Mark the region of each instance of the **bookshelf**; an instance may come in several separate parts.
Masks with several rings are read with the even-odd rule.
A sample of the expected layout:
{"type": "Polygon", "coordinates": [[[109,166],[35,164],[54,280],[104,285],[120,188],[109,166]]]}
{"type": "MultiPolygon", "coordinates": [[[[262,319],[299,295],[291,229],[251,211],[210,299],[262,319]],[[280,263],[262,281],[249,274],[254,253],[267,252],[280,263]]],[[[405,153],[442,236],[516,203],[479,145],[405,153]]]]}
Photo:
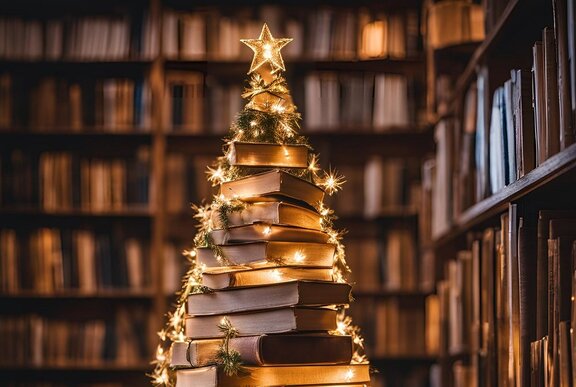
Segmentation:
{"type": "MultiPolygon", "coordinates": [[[[436,294],[429,297],[439,301],[436,340],[440,348],[438,380],[444,386],[484,385],[534,385],[545,378],[553,385],[567,384],[574,371],[566,362],[567,353],[574,357],[572,349],[566,351],[566,326],[574,323],[574,317],[566,311],[575,287],[561,276],[562,272],[573,273],[572,254],[560,245],[571,245],[572,237],[559,233],[558,226],[571,222],[556,218],[573,218],[574,181],[576,177],[575,148],[570,139],[574,117],[569,92],[574,89],[573,73],[563,63],[574,42],[563,39],[568,30],[573,31],[573,16],[567,16],[566,3],[551,1],[486,1],[486,38],[478,44],[444,48],[431,52],[437,65],[434,71],[451,78],[448,97],[441,110],[435,110],[437,155],[435,160],[423,164],[423,174],[436,171],[432,184],[424,188],[424,196],[433,201],[429,194],[442,198],[433,216],[444,217],[445,222],[433,224],[424,248],[435,269],[436,294]],[[503,137],[515,147],[513,151],[499,152],[492,148],[482,152],[483,137],[477,133],[485,128],[489,141],[498,143],[503,137]],[[539,75],[537,67],[537,41],[547,41],[547,68],[539,75]],[[542,92],[546,92],[545,111],[553,112],[541,120],[538,99],[542,92]],[[511,87],[513,94],[505,98],[502,106],[496,96],[502,88],[511,87]],[[543,77],[549,86],[556,83],[558,90],[532,88],[543,77]],[[503,185],[494,176],[506,169],[509,177],[503,185]],[[500,125],[506,118],[494,111],[512,112],[513,120],[500,125]],[[487,190],[479,179],[485,172],[488,180],[487,190]],[[548,144],[555,139],[563,143],[555,149],[548,144]],[[457,60],[449,56],[454,52],[462,53],[457,60]],[[550,340],[550,346],[544,349],[543,341],[550,340]],[[532,145],[524,141],[528,136],[532,136],[532,145]],[[548,133],[545,141],[537,133],[548,133]],[[548,315],[563,316],[556,319],[548,319],[548,315]],[[464,145],[472,138],[472,148],[464,145]],[[462,154],[470,150],[472,159],[462,154]],[[528,168],[530,156],[536,158],[528,168]],[[549,369],[544,370],[543,362],[547,362],[549,369]],[[543,156],[537,149],[546,149],[543,156]],[[501,350],[510,344],[510,351],[501,350]],[[471,103],[471,95],[478,99],[471,103]]],[[[423,211],[431,221],[429,209],[423,211]]]]}
{"type": "MultiPolygon", "coordinates": [[[[4,199],[0,202],[0,230],[14,229],[19,239],[38,229],[75,235],[80,231],[113,237],[117,233],[135,238],[150,255],[142,259],[145,285],[134,287],[124,282],[82,290],[73,282],[41,292],[26,288],[0,294],[1,303],[8,306],[0,316],[38,313],[48,319],[76,319],[83,313],[85,323],[113,317],[122,305],[139,308],[140,324],[137,331],[143,338],[146,351],[127,364],[108,359],[85,364],[51,363],[47,360],[42,365],[2,365],[2,373],[15,382],[47,381],[76,384],[97,381],[139,385],[144,383],[143,373],[152,369],[146,362],[153,358],[157,333],[170,306],[173,291],[179,286],[183,261],[178,253],[191,242],[194,226],[187,203],[199,203],[210,191],[202,170],[220,152],[227,123],[215,125],[208,111],[221,108],[234,114],[238,101],[215,105],[213,90],[238,97],[249,61],[248,51],[226,59],[207,42],[205,53],[193,59],[166,54],[165,14],[173,13],[178,17],[191,14],[208,15],[217,21],[205,19],[207,32],[218,32],[220,20],[233,20],[225,2],[191,3],[171,0],[78,2],[59,0],[50,5],[38,0],[27,0],[18,4],[0,5],[0,28],[41,28],[46,44],[41,54],[32,57],[12,52],[0,43],[0,90],[9,94],[22,84],[42,102],[36,111],[25,94],[23,103],[9,119],[0,121],[0,152],[6,156],[17,150],[25,155],[33,155],[32,165],[45,153],[74,155],[72,170],[77,160],[131,160],[144,153],[147,181],[145,202],[112,208],[106,205],[97,210],[82,206],[82,198],[70,200],[72,204],[45,208],[38,183],[29,181],[33,199],[24,204],[4,199]],[[201,86],[201,120],[191,126],[172,118],[171,81],[181,88],[201,86]],[[89,34],[112,22],[128,23],[128,45],[115,54],[100,54],[92,45],[89,34]],[[182,187],[185,196],[175,212],[168,207],[176,177],[169,166],[179,156],[191,172],[191,191],[182,187]],[[54,37],[47,32],[49,28],[77,29],[82,21],[92,23],[74,49],[67,46],[65,34],[61,39],[61,52],[54,37]],[[45,102],[53,95],[64,97],[65,118],[51,115],[53,107],[45,102]],[[23,20],[33,27],[6,27],[8,20],[23,20]],[[107,94],[116,103],[107,105],[98,99],[107,94]],[[32,121],[26,114],[30,109],[36,118],[32,121]],[[35,90],[44,81],[43,90],[35,90]]],[[[364,184],[365,165],[372,158],[406,160],[402,181],[396,182],[402,190],[402,202],[384,206],[365,217],[361,204],[340,217],[337,226],[349,229],[350,244],[360,245],[369,240],[374,263],[385,231],[399,226],[414,236],[413,259],[418,262],[416,242],[418,211],[413,198],[408,197],[409,185],[419,185],[418,166],[424,155],[433,151],[433,129],[424,118],[424,72],[426,63],[418,28],[421,0],[353,3],[321,1],[287,4],[244,3],[235,6],[239,19],[257,25],[266,14],[278,17],[285,10],[297,31],[308,31],[316,17],[349,20],[355,27],[350,36],[359,36],[359,24],[389,17],[410,18],[411,31],[403,31],[405,43],[395,55],[360,55],[360,42],[334,37],[328,45],[308,46],[306,35],[293,37],[303,40],[301,51],[286,57],[288,81],[304,117],[303,133],[308,135],[325,162],[352,173],[353,184],[364,184]],[[409,112],[404,122],[373,126],[373,110],[384,104],[370,102],[369,113],[362,121],[357,117],[344,124],[307,128],[306,75],[329,76],[328,87],[348,81],[344,74],[370,77],[368,89],[374,87],[374,75],[392,75],[410,80],[404,108],[409,112]],[[333,53],[334,47],[344,50],[349,43],[355,52],[333,53]]],[[[357,289],[358,304],[405,300],[420,315],[428,290],[422,290],[416,278],[409,289],[397,288],[357,289]]],[[[373,356],[375,365],[385,370],[395,365],[418,370],[418,384],[424,380],[436,356],[405,352],[373,356]]],[[[63,263],[80,262],[76,249],[63,248],[59,256],[63,263]]],[[[267,20],[276,34],[287,33],[287,24],[267,20]]],[[[379,378],[391,383],[402,381],[401,372],[379,378]]],[[[1,115],[12,109],[0,95],[1,115]]],[[[324,24],[316,35],[328,32],[328,37],[337,36],[324,24]]],[[[6,176],[4,170],[0,192],[6,191],[6,176]]],[[[82,190],[75,176],[73,193],[82,190]]],[[[24,166],[32,169],[32,174],[40,174],[37,166],[24,166]]],[[[351,81],[338,86],[353,88],[351,81]]],[[[361,259],[352,252],[348,260],[361,259]]],[[[355,191],[351,182],[344,191],[355,191]]],[[[94,178],[93,185],[99,185],[101,178],[94,178]]],[[[7,162],[3,157],[0,164],[6,169],[7,162]]],[[[134,169],[127,166],[126,175],[134,169]]]]}

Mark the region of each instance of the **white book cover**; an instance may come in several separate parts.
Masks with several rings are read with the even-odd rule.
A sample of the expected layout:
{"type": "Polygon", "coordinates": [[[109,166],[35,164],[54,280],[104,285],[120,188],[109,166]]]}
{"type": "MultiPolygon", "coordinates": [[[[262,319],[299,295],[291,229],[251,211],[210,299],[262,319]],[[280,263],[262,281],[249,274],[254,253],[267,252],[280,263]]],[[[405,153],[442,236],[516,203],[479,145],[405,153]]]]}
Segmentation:
{"type": "Polygon", "coordinates": [[[182,29],[181,44],[181,55],[183,59],[203,59],[206,55],[206,29],[204,17],[196,13],[190,14],[182,15],[181,20],[182,29]]]}
{"type": "Polygon", "coordinates": [[[174,59],[178,57],[178,18],[176,13],[171,11],[165,11],[163,16],[162,33],[162,46],[163,52],[166,58],[170,59],[174,59]]]}

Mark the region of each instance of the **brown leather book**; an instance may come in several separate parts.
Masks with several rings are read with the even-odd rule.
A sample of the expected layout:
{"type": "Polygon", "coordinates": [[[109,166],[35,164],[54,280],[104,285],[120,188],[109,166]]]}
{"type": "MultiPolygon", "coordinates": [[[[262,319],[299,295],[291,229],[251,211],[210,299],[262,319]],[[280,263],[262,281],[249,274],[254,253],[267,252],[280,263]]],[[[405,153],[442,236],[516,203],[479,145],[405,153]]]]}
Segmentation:
{"type": "MultiPolygon", "coordinates": [[[[226,215],[227,226],[240,226],[260,222],[274,224],[300,227],[318,230],[321,230],[321,217],[318,212],[286,202],[279,201],[277,202],[260,202],[247,204],[245,208],[239,211],[234,211],[226,215]]],[[[211,218],[215,228],[220,229],[226,228],[222,221],[219,211],[214,211],[211,218]]]]}
{"type": "Polygon", "coordinates": [[[307,242],[320,243],[327,243],[329,239],[328,234],[321,231],[310,229],[305,229],[300,227],[286,226],[264,223],[255,223],[248,225],[231,227],[227,229],[219,229],[211,231],[210,235],[215,244],[224,244],[236,242],[265,241],[307,242]]]}
{"type": "MultiPolygon", "coordinates": [[[[352,343],[351,336],[340,336],[325,334],[291,334],[265,335],[238,337],[230,339],[229,348],[238,352],[244,365],[289,365],[312,364],[349,364],[352,358],[352,343]]],[[[205,339],[188,342],[176,342],[172,344],[171,367],[201,367],[216,364],[218,350],[222,344],[223,339],[205,339]]]]}
{"type": "Polygon", "coordinates": [[[220,338],[224,336],[223,332],[218,327],[223,317],[227,318],[234,327],[239,331],[241,336],[246,336],[264,334],[273,334],[295,332],[318,331],[328,331],[336,329],[336,311],[331,308],[322,308],[290,307],[275,309],[227,314],[220,314],[204,316],[190,316],[186,318],[186,336],[191,339],[220,338]]]}
{"type": "Polygon", "coordinates": [[[530,343],[536,340],[536,305],[534,301],[536,298],[536,267],[537,262],[536,247],[537,241],[535,237],[537,233],[536,227],[532,226],[526,224],[525,219],[520,218],[518,232],[518,256],[519,278],[519,306],[520,338],[520,385],[529,385],[530,381],[530,343]]]}
{"type": "Polygon", "coordinates": [[[225,290],[209,293],[191,294],[188,298],[188,313],[192,315],[207,315],[240,312],[244,311],[296,306],[344,305],[350,303],[350,295],[351,285],[343,283],[305,281],[290,282],[263,286],[225,290]]]}
{"type": "Polygon", "coordinates": [[[176,387],[190,387],[194,386],[211,387],[282,386],[302,386],[325,385],[334,386],[361,385],[370,383],[369,364],[352,364],[348,365],[318,365],[296,366],[262,366],[258,367],[250,366],[243,367],[243,373],[235,376],[227,376],[215,366],[190,369],[176,370],[177,378],[176,387]]]}
{"type": "Polygon", "coordinates": [[[272,200],[282,197],[298,200],[314,206],[323,200],[324,196],[324,191],[309,181],[296,177],[286,172],[276,169],[273,170],[227,182],[221,184],[220,189],[220,195],[227,199],[239,198],[245,201],[259,201],[272,200]]]}
{"type": "Polygon", "coordinates": [[[230,146],[229,161],[231,165],[258,167],[274,167],[297,168],[307,168],[308,164],[308,156],[309,148],[305,145],[289,144],[279,145],[281,144],[262,143],[232,142],[230,146]]]}
{"type": "MultiPolygon", "coordinates": [[[[256,266],[268,262],[277,262],[285,265],[302,266],[332,267],[333,259],[336,245],[324,243],[288,242],[272,241],[253,242],[239,243],[219,246],[220,249],[226,261],[236,265],[241,265],[256,266]]],[[[224,260],[218,258],[210,248],[198,248],[197,253],[198,263],[206,265],[208,267],[215,267],[224,265],[224,260]]]]}
{"type": "Polygon", "coordinates": [[[333,281],[333,272],[332,268],[305,268],[282,266],[277,266],[257,268],[250,268],[234,266],[225,266],[221,267],[209,268],[202,273],[202,284],[212,289],[226,289],[253,286],[266,285],[288,282],[299,280],[333,281]]]}

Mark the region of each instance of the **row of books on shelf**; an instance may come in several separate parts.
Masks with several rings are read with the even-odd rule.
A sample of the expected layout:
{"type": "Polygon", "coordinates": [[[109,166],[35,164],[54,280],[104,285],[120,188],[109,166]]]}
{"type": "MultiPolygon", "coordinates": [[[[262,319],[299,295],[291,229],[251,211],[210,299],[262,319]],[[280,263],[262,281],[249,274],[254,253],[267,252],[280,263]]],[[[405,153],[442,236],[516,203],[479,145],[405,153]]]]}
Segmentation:
{"type": "Polygon", "coordinates": [[[0,230],[0,292],[6,294],[30,293],[39,294],[52,294],[76,292],[89,295],[104,291],[126,289],[137,292],[148,289],[150,285],[150,259],[149,246],[146,241],[126,234],[119,230],[112,232],[108,230],[39,228],[31,231],[27,231],[5,228],[0,230]]]}
{"type": "Polygon", "coordinates": [[[0,130],[24,127],[30,127],[37,131],[44,131],[62,128],[75,132],[86,130],[104,130],[114,132],[139,131],[149,131],[151,126],[151,89],[146,78],[90,78],[78,80],[50,77],[39,78],[14,76],[8,72],[0,76],[0,130]]]}
{"type": "Polygon", "coordinates": [[[345,186],[349,187],[333,197],[327,198],[327,202],[339,216],[355,215],[362,214],[367,218],[377,218],[388,210],[404,209],[408,212],[415,207],[419,201],[420,191],[414,177],[414,166],[405,160],[384,158],[374,155],[363,164],[343,165],[338,171],[345,176],[347,182],[345,186]]]}
{"type": "Polygon", "coordinates": [[[566,31],[556,25],[556,29],[544,28],[542,42],[536,42],[533,47],[532,71],[521,69],[512,69],[510,79],[495,88],[493,95],[489,96],[489,69],[483,66],[478,70],[476,82],[469,87],[463,102],[463,116],[441,120],[436,126],[437,156],[434,164],[429,163],[424,172],[435,176],[431,185],[434,209],[432,231],[433,235],[439,235],[450,227],[452,220],[467,208],[493,194],[525,175],[574,142],[575,135],[573,125],[576,100],[571,97],[576,90],[573,60],[570,64],[573,68],[568,68],[569,51],[565,39],[566,31]]]}
{"type": "Polygon", "coordinates": [[[575,351],[571,343],[575,319],[574,301],[576,293],[575,277],[576,247],[576,219],[574,210],[540,210],[537,215],[520,214],[516,205],[512,203],[507,212],[501,216],[501,225],[472,235],[469,249],[458,252],[455,259],[447,262],[444,279],[437,284],[437,295],[429,296],[428,328],[435,338],[433,344],[443,355],[469,354],[471,361],[466,365],[465,378],[470,384],[458,384],[483,386],[496,385],[550,386],[568,386],[573,384],[575,351]]]}
{"type": "Polygon", "coordinates": [[[411,304],[397,298],[356,301],[350,307],[350,313],[355,323],[362,328],[361,332],[365,339],[367,353],[369,358],[413,356],[427,356],[425,343],[426,339],[424,310],[421,304],[411,304]]]}
{"type": "Polygon", "coordinates": [[[140,308],[123,306],[122,308],[112,309],[106,319],[80,320],[48,317],[35,314],[26,314],[18,316],[9,316],[5,315],[0,317],[0,339],[5,349],[0,356],[0,366],[63,366],[89,366],[110,364],[125,365],[141,364],[148,358],[147,335],[143,333],[147,328],[147,318],[146,311],[140,308]]]}
{"type": "MultiPolygon", "coordinates": [[[[79,81],[59,77],[25,78],[7,73],[0,75],[0,130],[8,130],[16,128],[32,128],[36,131],[47,131],[62,128],[75,132],[85,131],[140,132],[151,130],[151,86],[146,78],[90,78],[79,81]]],[[[354,126],[367,130],[383,131],[390,127],[401,127],[418,123],[418,103],[414,99],[419,83],[399,75],[364,73],[339,74],[335,72],[314,72],[307,75],[304,82],[304,92],[305,104],[304,125],[307,131],[330,130],[354,126]]],[[[235,116],[243,108],[242,91],[240,87],[223,84],[213,77],[196,72],[168,71],[166,77],[163,111],[165,112],[163,125],[167,130],[177,132],[225,134],[235,116]]]]}
{"type": "Polygon", "coordinates": [[[72,18],[29,19],[16,17],[8,18],[0,18],[0,60],[39,60],[56,61],[60,60],[97,61],[103,60],[114,61],[133,59],[151,59],[158,54],[159,43],[157,22],[146,14],[140,16],[125,14],[103,16],[76,16],[72,18]]]}
{"type": "Polygon", "coordinates": [[[388,57],[399,58],[417,55],[421,49],[418,14],[412,10],[387,14],[383,12],[373,15],[364,10],[325,8],[291,10],[277,6],[261,6],[256,20],[252,11],[239,11],[232,16],[224,15],[214,8],[188,12],[165,10],[163,16],[163,55],[169,59],[197,60],[206,58],[222,60],[247,59],[251,54],[240,42],[240,38],[255,37],[260,33],[263,19],[268,24],[273,35],[277,37],[284,36],[292,37],[293,41],[283,49],[283,55],[287,58],[303,57],[313,59],[363,59],[388,57]]]}
{"type": "Polygon", "coordinates": [[[38,207],[47,211],[78,209],[90,212],[122,210],[128,208],[147,208],[150,195],[150,156],[148,147],[142,147],[129,159],[101,159],[85,157],[69,152],[48,152],[35,154],[17,149],[5,153],[0,161],[0,185],[2,189],[0,203],[6,207],[38,207]]]}
{"type": "MultiPolygon", "coordinates": [[[[336,130],[343,127],[357,126],[365,130],[383,131],[390,127],[402,127],[418,122],[418,104],[413,97],[417,94],[418,83],[399,75],[385,74],[361,73],[312,72],[305,77],[303,94],[305,111],[303,124],[306,130],[310,132],[321,130],[336,130]]],[[[243,104],[240,87],[224,85],[211,77],[204,78],[203,73],[186,72],[186,73],[172,72],[167,75],[165,109],[166,113],[164,125],[174,131],[185,131],[196,133],[207,131],[224,134],[234,119],[235,114],[242,109],[243,104]]]]}
{"type": "Polygon", "coordinates": [[[389,127],[400,127],[417,123],[418,109],[416,98],[418,85],[416,81],[411,80],[401,75],[387,74],[359,73],[315,72],[307,75],[304,82],[305,107],[304,124],[308,131],[327,130],[354,125],[359,125],[368,129],[372,128],[376,131],[382,131],[389,127]]]}
{"type": "Polygon", "coordinates": [[[391,226],[378,234],[378,238],[359,238],[349,237],[346,241],[347,261],[352,271],[351,282],[355,284],[354,291],[416,291],[420,289],[418,256],[413,231],[405,227],[391,226]]]}

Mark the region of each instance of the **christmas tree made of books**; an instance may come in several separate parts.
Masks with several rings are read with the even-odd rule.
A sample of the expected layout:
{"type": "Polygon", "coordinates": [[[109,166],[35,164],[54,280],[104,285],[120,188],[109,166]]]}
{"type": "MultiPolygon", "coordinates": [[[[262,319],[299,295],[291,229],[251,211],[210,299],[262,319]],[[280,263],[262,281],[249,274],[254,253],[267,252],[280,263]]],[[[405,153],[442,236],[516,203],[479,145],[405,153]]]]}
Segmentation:
{"type": "Polygon", "coordinates": [[[224,147],[224,154],[209,171],[209,180],[219,187],[219,193],[209,205],[196,208],[200,225],[192,248],[184,253],[192,264],[186,276],[175,312],[169,313],[167,327],[159,332],[160,340],[151,383],[162,386],[276,386],[297,385],[366,386],[370,384],[369,367],[358,330],[344,314],[350,299],[351,286],[345,281],[349,272],[341,239],[342,233],[333,228],[334,214],[323,203],[324,195],[337,192],[344,180],[331,171],[322,171],[305,138],[298,133],[300,118],[282,74],[285,69],[280,50],[292,39],[275,39],[265,24],[259,38],[241,40],[255,52],[249,73],[249,85],[242,95],[248,102],[232,125],[224,147]]]}

